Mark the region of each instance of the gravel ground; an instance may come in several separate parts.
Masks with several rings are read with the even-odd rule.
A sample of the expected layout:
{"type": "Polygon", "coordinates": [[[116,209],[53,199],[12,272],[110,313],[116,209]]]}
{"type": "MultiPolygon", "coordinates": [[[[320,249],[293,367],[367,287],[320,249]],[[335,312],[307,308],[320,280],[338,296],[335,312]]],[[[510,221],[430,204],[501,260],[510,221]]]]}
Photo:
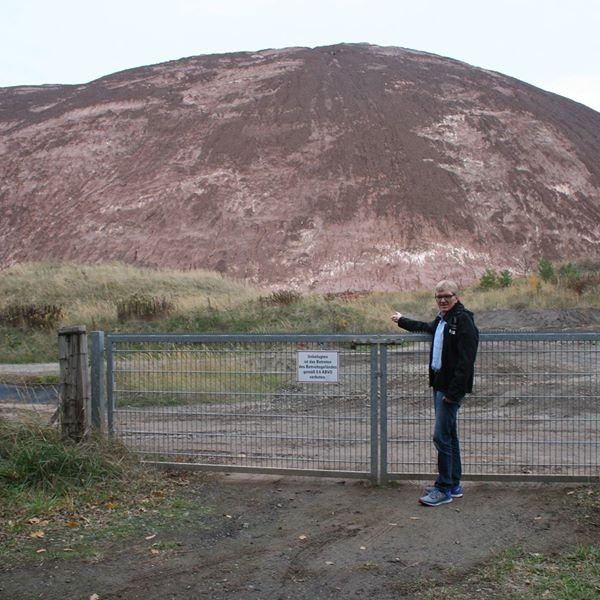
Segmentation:
{"type": "Polygon", "coordinates": [[[52,374],[59,374],[59,363],[35,363],[33,364],[0,364],[0,376],[30,376],[52,374]]]}

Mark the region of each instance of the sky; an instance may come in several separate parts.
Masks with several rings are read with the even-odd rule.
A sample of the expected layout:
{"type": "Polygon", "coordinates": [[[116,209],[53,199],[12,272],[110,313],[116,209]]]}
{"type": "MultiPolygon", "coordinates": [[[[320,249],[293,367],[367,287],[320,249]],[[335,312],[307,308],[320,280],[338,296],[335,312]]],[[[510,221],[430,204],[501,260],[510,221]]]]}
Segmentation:
{"type": "Polygon", "coordinates": [[[585,104],[600,112],[600,0],[146,0],[0,0],[0,86],[55,84],[81,84],[123,70],[196,55],[303,46],[312,47],[344,43],[367,43],[384,46],[397,46],[436,54],[502,73],[585,104]]]}

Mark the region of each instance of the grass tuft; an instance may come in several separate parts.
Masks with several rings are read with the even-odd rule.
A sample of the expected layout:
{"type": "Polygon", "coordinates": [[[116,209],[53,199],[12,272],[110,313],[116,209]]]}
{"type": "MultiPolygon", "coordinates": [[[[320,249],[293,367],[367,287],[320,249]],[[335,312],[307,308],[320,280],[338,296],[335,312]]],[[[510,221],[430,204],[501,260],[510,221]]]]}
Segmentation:
{"type": "Polygon", "coordinates": [[[64,312],[62,306],[51,304],[30,304],[14,303],[8,305],[4,310],[0,312],[0,324],[15,327],[20,327],[44,330],[49,330],[57,328],[64,316],[64,312]]]}
{"type": "Polygon", "coordinates": [[[97,439],[78,444],[62,442],[57,429],[28,422],[0,421],[0,484],[5,495],[18,494],[31,491],[42,491],[52,494],[61,495],[66,491],[78,487],[82,488],[121,476],[123,472],[123,460],[126,455],[125,449],[113,445],[108,452],[105,440],[97,439]]]}
{"type": "Polygon", "coordinates": [[[155,320],[168,315],[174,310],[174,303],[165,297],[155,297],[137,292],[122,299],[118,300],[116,304],[117,310],[117,317],[120,323],[135,319],[146,320],[155,320]]]}
{"type": "Polygon", "coordinates": [[[100,439],[93,439],[77,444],[62,442],[55,428],[29,423],[0,421],[0,559],[4,567],[52,559],[101,559],[117,541],[135,538],[169,524],[174,527],[193,514],[198,524],[207,510],[195,500],[193,505],[177,490],[184,475],[156,471],[147,468],[121,444],[100,439]]]}

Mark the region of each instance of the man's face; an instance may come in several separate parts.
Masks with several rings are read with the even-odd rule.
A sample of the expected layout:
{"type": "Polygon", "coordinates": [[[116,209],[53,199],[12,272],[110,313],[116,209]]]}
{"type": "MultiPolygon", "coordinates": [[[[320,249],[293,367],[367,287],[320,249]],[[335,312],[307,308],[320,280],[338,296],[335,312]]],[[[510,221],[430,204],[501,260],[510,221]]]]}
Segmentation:
{"type": "Polygon", "coordinates": [[[452,308],[458,301],[456,294],[448,289],[442,288],[441,290],[437,290],[435,294],[435,298],[439,309],[442,314],[444,314],[452,308]]]}

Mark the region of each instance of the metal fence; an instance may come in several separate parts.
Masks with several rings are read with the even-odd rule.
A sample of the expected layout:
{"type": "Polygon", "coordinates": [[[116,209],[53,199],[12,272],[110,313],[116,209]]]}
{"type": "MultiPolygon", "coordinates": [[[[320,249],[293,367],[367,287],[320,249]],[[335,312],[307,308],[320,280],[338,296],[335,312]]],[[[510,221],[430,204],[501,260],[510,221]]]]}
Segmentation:
{"type": "MultiPolygon", "coordinates": [[[[436,471],[436,457],[431,440],[434,418],[432,400],[426,376],[430,336],[418,334],[387,336],[319,335],[154,335],[106,334],[92,333],[92,393],[95,421],[105,419],[109,431],[149,461],[203,469],[367,478],[376,481],[430,478],[436,471]]],[[[600,333],[481,333],[474,392],[466,398],[459,415],[459,432],[462,446],[464,479],[498,479],[587,480],[600,477],[600,333]]]]}
{"type": "MultiPolygon", "coordinates": [[[[15,420],[36,420],[42,423],[49,424],[57,421],[60,390],[60,385],[56,383],[35,383],[25,382],[27,378],[17,371],[16,373],[5,369],[0,369],[0,419],[15,420]],[[12,383],[6,383],[7,379],[12,383]]],[[[58,376],[58,364],[55,372],[51,374],[58,376]]]]}

